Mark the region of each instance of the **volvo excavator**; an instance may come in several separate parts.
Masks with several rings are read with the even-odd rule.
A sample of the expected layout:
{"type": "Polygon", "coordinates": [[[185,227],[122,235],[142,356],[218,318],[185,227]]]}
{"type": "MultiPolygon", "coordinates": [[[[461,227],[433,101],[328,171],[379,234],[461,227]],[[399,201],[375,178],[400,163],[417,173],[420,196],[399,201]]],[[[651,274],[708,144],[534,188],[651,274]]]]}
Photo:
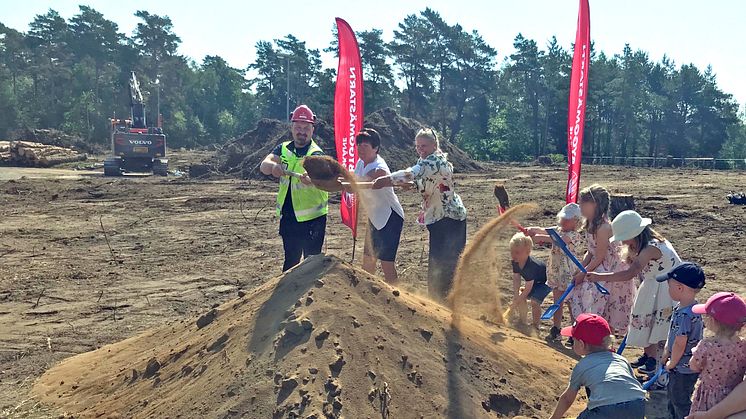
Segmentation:
{"type": "Polygon", "coordinates": [[[153,127],[148,127],[146,119],[145,104],[135,73],[131,72],[129,83],[130,103],[130,119],[121,119],[111,118],[111,138],[112,156],[104,160],[104,176],[120,176],[125,173],[144,172],[151,172],[155,175],[167,176],[168,162],[166,158],[166,138],[162,131],[159,116],[157,126],[153,127]]]}

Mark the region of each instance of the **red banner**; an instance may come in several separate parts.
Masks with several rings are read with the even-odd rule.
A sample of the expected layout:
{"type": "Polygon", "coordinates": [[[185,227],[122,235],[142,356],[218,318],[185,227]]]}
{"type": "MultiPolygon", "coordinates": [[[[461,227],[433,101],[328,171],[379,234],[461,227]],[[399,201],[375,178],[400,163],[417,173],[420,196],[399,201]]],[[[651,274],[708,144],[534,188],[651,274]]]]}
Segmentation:
{"type": "Polygon", "coordinates": [[[566,195],[566,203],[577,203],[580,180],[582,153],[582,146],[584,130],[586,105],[588,94],[588,74],[590,62],[590,31],[589,0],[580,0],[575,44],[569,96],[568,121],[568,179],[566,195]]]}
{"type": "MultiPolygon", "coordinates": [[[[363,80],[360,55],[358,45],[354,33],[348,23],[340,18],[336,18],[338,35],[339,57],[334,104],[334,123],[336,150],[338,160],[350,173],[354,171],[358,159],[355,141],[356,134],[362,129],[364,116],[363,107],[363,80]]],[[[343,192],[340,206],[342,222],[352,230],[353,237],[356,237],[357,229],[357,214],[356,195],[349,193],[343,192]]]]}

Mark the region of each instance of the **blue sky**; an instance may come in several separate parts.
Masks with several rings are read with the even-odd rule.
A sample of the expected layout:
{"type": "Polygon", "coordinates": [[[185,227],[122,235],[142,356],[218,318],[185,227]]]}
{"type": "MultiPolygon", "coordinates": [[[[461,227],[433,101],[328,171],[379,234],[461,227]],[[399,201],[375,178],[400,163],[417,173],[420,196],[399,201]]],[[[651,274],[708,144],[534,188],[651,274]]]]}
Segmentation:
{"type": "MultiPolygon", "coordinates": [[[[220,55],[234,67],[245,68],[254,58],[254,46],[257,41],[279,38],[291,33],[307,43],[308,47],[322,49],[328,46],[335,17],[344,17],[356,31],[381,28],[386,40],[390,40],[394,29],[407,14],[417,13],[427,7],[435,8],[448,23],[459,23],[468,30],[477,29],[489,44],[498,50],[499,60],[512,53],[512,41],[519,32],[543,45],[554,34],[567,49],[574,40],[578,0],[468,1],[439,0],[421,1],[374,0],[366,2],[340,1],[253,1],[212,0],[208,1],[144,0],[109,1],[99,0],[80,1],[66,0],[0,0],[0,23],[25,32],[33,17],[53,8],[67,19],[77,13],[79,3],[91,6],[119,25],[120,31],[130,34],[139,20],[132,15],[139,9],[171,17],[175,31],[182,39],[180,52],[200,62],[205,55],[220,55]]],[[[735,97],[741,105],[746,104],[746,24],[746,1],[734,0],[591,0],[591,36],[597,48],[609,54],[621,53],[625,43],[648,52],[652,60],[660,60],[665,52],[676,64],[693,63],[702,69],[711,64],[721,88],[735,97]]],[[[337,67],[333,57],[323,54],[325,67],[337,67]]]]}

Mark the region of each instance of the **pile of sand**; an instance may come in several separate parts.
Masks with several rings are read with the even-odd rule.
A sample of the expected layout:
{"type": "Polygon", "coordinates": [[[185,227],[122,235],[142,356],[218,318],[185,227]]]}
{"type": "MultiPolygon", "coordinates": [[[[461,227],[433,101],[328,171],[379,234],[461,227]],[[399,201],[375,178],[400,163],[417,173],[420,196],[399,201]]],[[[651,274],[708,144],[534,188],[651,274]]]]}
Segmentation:
{"type": "Polygon", "coordinates": [[[67,359],[43,374],[33,390],[40,399],[68,413],[82,416],[129,417],[370,418],[467,418],[479,417],[548,416],[565,384],[574,361],[539,340],[508,329],[464,318],[457,330],[450,327],[451,312],[447,308],[420,297],[396,289],[334,257],[314,256],[289,272],[195,319],[173,322],[118,343],[67,359]]]}
{"type": "MultiPolygon", "coordinates": [[[[288,124],[279,120],[261,119],[256,128],[235,139],[229,141],[219,149],[214,157],[202,164],[194,165],[190,171],[192,177],[204,176],[210,173],[222,173],[249,179],[263,178],[258,168],[261,162],[279,143],[291,140],[288,124]]],[[[392,171],[408,167],[417,161],[413,143],[416,132],[426,125],[416,120],[399,116],[393,108],[384,108],[369,115],[365,120],[364,126],[376,129],[380,133],[382,142],[380,155],[385,159],[392,171]]],[[[449,161],[453,164],[456,171],[461,172],[481,170],[482,166],[453,144],[441,138],[441,146],[449,155],[449,161]]],[[[333,124],[320,120],[316,125],[313,138],[327,154],[336,158],[333,124]]]]}

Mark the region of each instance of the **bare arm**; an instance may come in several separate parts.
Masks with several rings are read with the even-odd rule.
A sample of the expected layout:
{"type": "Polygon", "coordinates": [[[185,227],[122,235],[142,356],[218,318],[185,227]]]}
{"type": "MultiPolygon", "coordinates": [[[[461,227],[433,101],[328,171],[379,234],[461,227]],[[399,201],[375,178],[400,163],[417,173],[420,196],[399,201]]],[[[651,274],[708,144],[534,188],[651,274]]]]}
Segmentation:
{"type": "Polygon", "coordinates": [[[697,412],[691,415],[687,416],[687,419],[722,419],[739,412],[746,411],[746,382],[742,382],[732,390],[728,396],[706,412],[697,412]]]}
{"type": "Polygon", "coordinates": [[[519,298],[527,300],[530,293],[532,289],[534,284],[533,280],[529,281],[526,281],[523,291],[520,293],[519,298]]]}
{"type": "MultiPolygon", "coordinates": [[[[577,270],[575,274],[573,276],[574,283],[577,285],[585,281],[586,276],[587,275],[579,270],[577,270]]],[[[583,260],[581,263],[584,267],[588,265],[592,259],[594,257],[593,256],[590,252],[586,252],[584,256],[583,260]]]]}
{"type": "Polygon", "coordinates": [[[601,273],[589,272],[586,276],[586,280],[593,282],[601,281],[612,282],[628,281],[632,279],[640,273],[644,267],[648,265],[651,260],[656,260],[661,258],[662,254],[659,249],[649,246],[642,251],[629,267],[628,269],[621,271],[610,273],[601,273]]]}
{"type": "Polygon", "coordinates": [[[281,164],[281,161],[279,157],[273,154],[268,154],[260,164],[260,171],[265,175],[271,175],[277,178],[283,176],[284,170],[281,164]]]}
{"type": "Polygon", "coordinates": [[[597,229],[596,236],[596,248],[591,260],[586,264],[584,263],[587,271],[592,271],[599,267],[603,262],[607,253],[609,245],[609,239],[612,234],[611,226],[608,224],[604,224],[597,229]]]}
{"type": "Polygon", "coordinates": [[[685,351],[688,338],[688,336],[684,335],[676,336],[673,344],[673,348],[670,348],[671,354],[670,358],[666,364],[666,369],[670,371],[675,368],[678,363],[681,359],[685,351]]]}
{"type": "Polygon", "coordinates": [[[577,391],[573,390],[568,386],[560,397],[553,413],[550,419],[561,419],[576,399],[577,395],[577,391]]]}
{"type": "Polygon", "coordinates": [[[364,176],[360,177],[360,180],[368,181],[372,181],[382,177],[388,176],[390,173],[380,168],[370,172],[364,176]]]}
{"type": "Polygon", "coordinates": [[[385,187],[393,187],[393,183],[390,175],[386,175],[388,176],[379,177],[375,180],[373,184],[372,189],[381,189],[385,187]]]}

